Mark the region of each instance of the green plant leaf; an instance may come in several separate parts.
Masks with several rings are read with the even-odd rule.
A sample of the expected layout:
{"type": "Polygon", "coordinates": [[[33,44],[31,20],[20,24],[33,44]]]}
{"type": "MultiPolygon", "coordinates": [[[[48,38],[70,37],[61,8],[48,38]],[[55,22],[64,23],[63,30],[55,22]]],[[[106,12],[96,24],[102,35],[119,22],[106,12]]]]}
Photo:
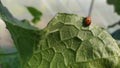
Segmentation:
{"type": "Polygon", "coordinates": [[[59,13],[50,21],[46,28],[40,30],[30,25],[26,25],[23,23],[14,18],[5,7],[4,8],[2,4],[0,4],[0,15],[1,17],[5,22],[9,31],[10,31],[12,37],[20,55],[22,63],[22,68],[120,68],[120,50],[114,39],[103,29],[101,27],[97,26],[92,23],[90,26],[86,27],[83,26],[83,18],[76,15],[75,14],[59,13]]]}
{"type": "Polygon", "coordinates": [[[16,54],[12,55],[0,56],[0,64],[2,68],[21,68],[21,64],[20,59],[18,54],[16,54]]]}
{"type": "Polygon", "coordinates": [[[29,21],[30,20],[24,19],[20,21],[24,23],[27,25],[31,25],[29,21]]]}
{"type": "Polygon", "coordinates": [[[16,52],[12,53],[7,53],[4,51],[5,50],[0,47],[0,68],[21,68],[21,65],[19,56],[16,52]]]}
{"type": "Polygon", "coordinates": [[[33,23],[38,23],[36,22],[40,21],[42,14],[42,12],[41,12],[35,8],[33,7],[28,6],[26,7],[27,9],[31,14],[34,18],[32,20],[33,23]]]}
{"type": "Polygon", "coordinates": [[[27,63],[33,55],[33,53],[34,49],[38,46],[36,46],[39,42],[40,36],[40,32],[39,34],[40,30],[39,29],[35,27],[24,23],[20,21],[19,21],[11,15],[7,9],[3,6],[1,2],[0,3],[0,16],[4,21],[6,23],[6,27],[9,31],[11,33],[11,37],[12,37],[16,47],[20,55],[21,59],[23,65],[27,63]]]}
{"type": "Polygon", "coordinates": [[[23,22],[27,24],[30,24],[29,20],[25,19],[21,20],[21,22],[23,22]]]}
{"type": "Polygon", "coordinates": [[[120,3],[120,0],[107,0],[108,5],[109,4],[114,5],[114,9],[117,14],[120,15],[120,5],[119,7],[120,3]]]}
{"type": "Polygon", "coordinates": [[[116,30],[116,31],[112,33],[113,38],[117,40],[120,40],[120,29],[116,30]]]}

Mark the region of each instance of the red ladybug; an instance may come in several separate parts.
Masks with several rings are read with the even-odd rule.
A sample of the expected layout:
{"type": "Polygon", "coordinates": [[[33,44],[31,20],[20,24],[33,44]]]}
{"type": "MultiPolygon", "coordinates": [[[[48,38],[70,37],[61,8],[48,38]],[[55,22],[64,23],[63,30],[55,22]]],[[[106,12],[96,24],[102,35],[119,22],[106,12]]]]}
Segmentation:
{"type": "Polygon", "coordinates": [[[91,18],[89,17],[85,17],[84,19],[84,23],[87,27],[88,26],[91,24],[91,18]]]}

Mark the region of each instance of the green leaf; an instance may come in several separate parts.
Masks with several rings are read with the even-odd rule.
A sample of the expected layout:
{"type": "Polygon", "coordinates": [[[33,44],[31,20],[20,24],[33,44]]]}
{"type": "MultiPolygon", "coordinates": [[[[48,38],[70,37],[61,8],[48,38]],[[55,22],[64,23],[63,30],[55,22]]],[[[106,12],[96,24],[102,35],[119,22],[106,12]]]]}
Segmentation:
{"type": "Polygon", "coordinates": [[[113,38],[117,40],[120,40],[120,29],[116,30],[116,31],[112,33],[113,38]]]}
{"type": "Polygon", "coordinates": [[[28,24],[30,23],[27,19],[24,19],[20,21],[28,24]]]}
{"type": "Polygon", "coordinates": [[[49,23],[45,29],[40,30],[30,25],[26,25],[23,23],[14,18],[5,7],[4,8],[2,4],[0,4],[0,15],[1,17],[5,22],[9,31],[10,31],[12,37],[20,55],[22,63],[22,68],[120,68],[120,50],[117,44],[113,38],[103,29],[101,27],[97,26],[92,23],[90,26],[86,27],[83,26],[83,17],[80,17],[74,14],[60,13],[57,14],[49,23]]]}
{"type": "Polygon", "coordinates": [[[16,54],[12,55],[0,56],[0,63],[2,68],[21,68],[21,66],[20,59],[18,54],[16,54]]]}
{"type": "Polygon", "coordinates": [[[21,68],[21,65],[19,55],[15,52],[11,53],[7,53],[4,51],[5,50],[0,47],[0,68],[21,68]]]}
{"type": "Polygon", "coordinates": [[[42,15],[42,13],[40,11],[33,7],[28,6],[26,7],[27,9],[31,14],[34,18],[32,20],[33,23],[38,23],[36,22],[40,21],[40,19],[42,15]]]}
{"type": "Polygon", "coordinates": [[[40,32],[39,34],[40,30],[39,29],[35,27],[24,23],[18,20],[11,15],[7,9],[3,6],[1,2],[0,3],[0,16],[4,21],[6,24],[7,29],[8,29],[11,34],[11,38],[12,37],[16,47],[19,53],[21,58],[22,64],[26,64],[31,58],[33,55],[33,53],[35,49],[37,46],[34,45],[37,45],[39,42],[40,36],[40,32]]]}
{"type": "Polygon", "coordinates": [[[27,25],[31,25],[29,21],[30,20],[24,19],[20,21],[24,23],[27,25]]]}
{"type": "Polygon", "coordinates": [[[108,5],[109,4],[114,5],[114,9],[117,14],[120,15],[120,5],[119,7],[120,3],[120,0],[107,0],[108,5]]]}

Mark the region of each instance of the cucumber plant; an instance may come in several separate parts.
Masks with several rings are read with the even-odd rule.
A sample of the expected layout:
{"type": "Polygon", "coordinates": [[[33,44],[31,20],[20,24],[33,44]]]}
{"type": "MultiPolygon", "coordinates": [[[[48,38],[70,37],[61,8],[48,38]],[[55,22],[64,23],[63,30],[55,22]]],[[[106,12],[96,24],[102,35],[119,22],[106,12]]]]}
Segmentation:
{"type": "Polygon", "coordinates": [[[55,16],[44,29],[39,29],[31,25],[27,25],[13,17],[11,13],[7,10],[7,8],[3,6],[1,2],[0,3],[0,16],[5,23],[6,25],[6,27],[9,31],[16,47],[18,51],[20,58],[22,66],[21,68],[120,68],[120,50],[116,42],[111,36],[110,34],[105,31],[106,30],[92,23],[88,26],[85,27],[83,22],[84,18],[79,16],[75,14],[61,13],[56,14],[55,16]]]}

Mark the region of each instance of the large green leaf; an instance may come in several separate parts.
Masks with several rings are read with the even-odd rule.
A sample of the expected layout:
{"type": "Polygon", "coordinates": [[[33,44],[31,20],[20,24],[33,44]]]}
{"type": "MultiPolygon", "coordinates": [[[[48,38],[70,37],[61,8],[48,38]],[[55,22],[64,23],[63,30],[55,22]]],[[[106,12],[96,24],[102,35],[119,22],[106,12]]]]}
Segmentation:
{"type": "Polygon", "coordinates": [[[9,31],[10,32],[14,42],[17,48],[21,58],[22,64],[24,64],[28,62],[28,60],[30,60],[33,55],[33,52],[37,46],[36,46],[39,42],[40,36],[40,32],[39,34],[40,30],[39,29],[30,25],[24,23],[20,21],[19,21],[11,15],[7,9],[3,6],[1,2],[0,3],[0,16],[4,21],[6,23],[6,27],[9,31]]]}
{"type": "Polygon", "coordinates": [[[120,54],[120,50],[114,39],[102,28],[93,24],[93,22],[90,26],[86,27],[83,26],[83,18],[76,15],[75,14],[59,13],[50,21],[46,28],[40,30],[30,25],[26,25],[23,23],[14,18],[4,6],[0,3],[0,15],[1,17],[5,22],[9,31],[10,31],[12,37],[20,55],[22,63],[22,68],[120,68],[120,58],[119,60],[120,54]]]}

